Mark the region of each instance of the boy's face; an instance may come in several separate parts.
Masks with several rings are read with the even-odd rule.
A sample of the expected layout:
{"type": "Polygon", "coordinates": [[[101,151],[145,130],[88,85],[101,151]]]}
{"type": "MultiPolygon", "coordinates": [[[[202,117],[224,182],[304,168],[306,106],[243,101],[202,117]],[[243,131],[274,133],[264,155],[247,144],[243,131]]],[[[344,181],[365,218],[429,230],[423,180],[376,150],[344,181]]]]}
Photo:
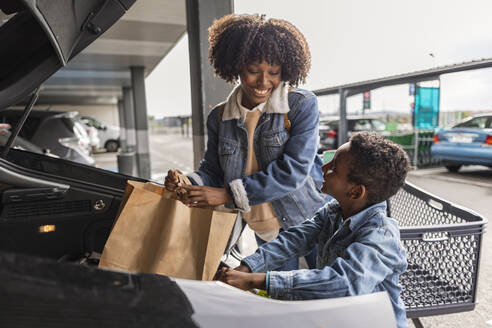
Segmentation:
{"type": "Polygon", "coordinates": [[[323,173],[323,179],[322,192],[329,194],[337,200],[341,204],[350,199],[349,195],[354,183],[348,181],[348,177],[350,166],[350,155],[349,151],[350,143],[348,142],[338,148],[332,160],[329,162],[323,165],[322,169],[323,173]]]}

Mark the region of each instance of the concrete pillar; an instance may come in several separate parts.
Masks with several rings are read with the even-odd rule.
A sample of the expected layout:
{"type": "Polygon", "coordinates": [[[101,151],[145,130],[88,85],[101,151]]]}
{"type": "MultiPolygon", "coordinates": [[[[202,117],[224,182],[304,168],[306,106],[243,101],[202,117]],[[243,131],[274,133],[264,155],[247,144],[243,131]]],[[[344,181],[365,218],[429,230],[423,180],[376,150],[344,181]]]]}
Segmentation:
{"type": "Polygon", "coordinates": [[[138,176],[150,180],[151,174],[149,141],[148,130],[147,113],[145,87],[145,68],[141,66],[135,67],[131,67],[131,75],[133,95],[134,113],[136,137],[136,155],[138,172],[138,176]]]}
{"type": "Polygon", "coordinates": [[[134,114],[133,98],[132,89],[129,87],[123,87],[123,100],[118,102],[119,115],[120,119],[120,139],[121,147],[117,157],[118,167],[119,173],[131,176],[138,176],[137,170],[136,151],[135,123],[134,114]]]}
{"type": "Polygon", "coordinates": [[[339,97],[340,95],[339,104],[339,110],[340,116],[338,132],[338,146],[340,146],[345,143],[348,139],[347,130],[346,107],[346,101],[348,94],[348,90],[340,88],[339,91],[339,97]]]}
{"type": "Polygon", "coordinates": [[[120,132],[119,140],[120,142],[120,150],[126,150],[126,135],[125,112],[124,101],[120,98],[117,103],[120,132]]]}
{"type": "Polygon", "coordinates": [[[192,106],[192,120],[194,163],[195,169],[199,167],[200,160],[203,158],[205,146],[205,127],[206,117],[214,106],[218,103],[224,101],[232,89],[232,85],[228,84],[219,78],[214,76],[213,70],[208,61],[208,29],[215,19],[219,18],[225,15],[233,12],[233,0],[186,0],[187,22],[187,28],[189,44],[192,106]]]}
{"type": "Polygon", "coordinates": [[[123,95],[124,117],[125,126],[126,144],[124,150],[125,152],[132,151],[136,151],[136,139],[134,111],[133,98],[133,93],[131,87],[123,87],[123,95]]]}

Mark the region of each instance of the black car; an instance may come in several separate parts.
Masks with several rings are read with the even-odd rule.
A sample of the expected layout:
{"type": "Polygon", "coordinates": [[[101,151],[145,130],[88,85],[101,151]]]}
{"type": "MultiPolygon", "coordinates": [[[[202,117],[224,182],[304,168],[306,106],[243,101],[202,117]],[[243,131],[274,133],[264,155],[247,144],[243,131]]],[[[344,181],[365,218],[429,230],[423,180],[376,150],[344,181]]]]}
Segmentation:
{"type": "MultiPolygon", "coordinates": [[[[337,149],[338,147],[338,135],[339,119],[320,119],[319,130],[320,142],[318,152],[320,153],[326,150],[337,149]]],[[[348,137],[350,137],[353,132],[364,131],[371,131],[382,132],[385,130],[386,124],[382,121],[376,118],[366,117],[365,116],[357,117],[347,117],[347,129],[348,137]]]]}

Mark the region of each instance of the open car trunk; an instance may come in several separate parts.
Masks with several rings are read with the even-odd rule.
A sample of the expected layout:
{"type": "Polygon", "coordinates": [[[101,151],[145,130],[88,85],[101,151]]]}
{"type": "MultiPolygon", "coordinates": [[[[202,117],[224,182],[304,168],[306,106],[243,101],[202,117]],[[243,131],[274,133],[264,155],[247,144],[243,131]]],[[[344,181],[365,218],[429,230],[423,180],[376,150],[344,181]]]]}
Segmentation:
{"type": "Polygon", "coordinates": [[[24,100],[26,96],[33,92],[39,85],[66,64],[116,22],[136,0],[1,0],[0,9],[3,13],[0,17],[0,43],[2,47],[0,54],[0,110],[24,100]]]}
{"type": "Polygon", "coordinates": [[[136,0],[1,0],[0,8],[0,111],[10,106],[30,98],[23,115],[12,129],[8,141],[1,145],[0,172],[1,203],[0,208],[0,249],[54,258],[75,258],[91,252],[101,252],[115,217],[128,177],[31,152],[10,149],[36,100],[36,91],[43,82],[67,63],[110,27],[127,11],[136,0]]]}

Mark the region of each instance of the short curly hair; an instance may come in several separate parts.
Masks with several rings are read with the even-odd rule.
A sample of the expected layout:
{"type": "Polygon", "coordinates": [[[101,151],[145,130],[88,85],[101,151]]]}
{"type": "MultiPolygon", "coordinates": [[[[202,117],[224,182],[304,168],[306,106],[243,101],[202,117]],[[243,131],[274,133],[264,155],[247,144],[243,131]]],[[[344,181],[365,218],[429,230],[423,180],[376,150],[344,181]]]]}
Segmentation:
{"type": "Polygon", "coordinates": [[[271,65],[278,65],[282,66],[281,80],[288,82],[292,86],[296,86],[300,83],[304,83],[311,65],[311,57],[307,41],[301,32],[292,24],[284,20],[271,18],[265,21],[264,15],[245,15],[229,14],[215,21],[209,29],[209,60],[214,69],[216,75],[228,82],[234,83],[238,80],[240,72],[245,65],[254,62],[266,61],[271,65]]]}
{"type": "Polygon", "coordinates": [[[369,204],[374,204],[388,199],[395,194],[404,183],[408,171],[410,166],[408,156],[401,146],[391,141],[376,133],[364,132],[353,134],[350,140],[349,152],[350,156],[350,167],[348,175],[348,181],[364,185],[368,193],[368,200],[369,204]]]}

